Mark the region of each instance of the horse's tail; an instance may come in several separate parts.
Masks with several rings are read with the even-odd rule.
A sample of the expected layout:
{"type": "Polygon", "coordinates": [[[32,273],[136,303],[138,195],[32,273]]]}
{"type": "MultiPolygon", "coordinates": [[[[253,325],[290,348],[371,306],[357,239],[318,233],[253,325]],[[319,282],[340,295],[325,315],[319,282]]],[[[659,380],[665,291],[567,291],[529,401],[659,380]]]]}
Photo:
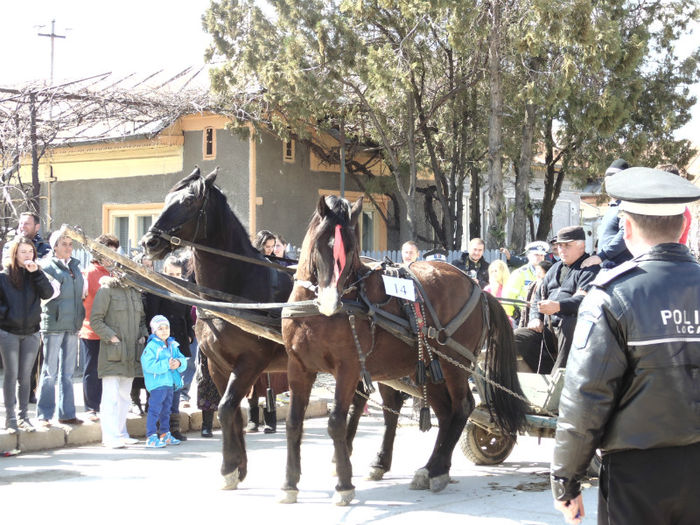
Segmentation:
{"type": "MultiPolygon", "coordinates": [[[[516,355],[512,328],[509,319],[498,301],[491,295],[485,292],[489,314],[489,324],[485,363],[487,377],[499,385],[523,396],[517,373],[516,355]]],[[[525,402],[506,391],[486,381],[485,386],[487,404],[497,425],[504,433],[513,434],[524,428],[526,421],[525,417],[527,406],[525,402]]]]}

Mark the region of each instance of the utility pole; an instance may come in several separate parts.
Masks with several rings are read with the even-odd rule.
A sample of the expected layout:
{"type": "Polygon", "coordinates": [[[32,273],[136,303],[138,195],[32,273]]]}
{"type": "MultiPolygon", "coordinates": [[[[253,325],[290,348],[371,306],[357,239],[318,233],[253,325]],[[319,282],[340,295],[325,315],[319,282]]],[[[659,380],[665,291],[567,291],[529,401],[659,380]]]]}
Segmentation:
{"type": "Polygon", "coordinates": [[[50,74],[50,85],[53,85],[54,67],[54,49],[55,39],[58,38],[64,39],[67,37],[64,35],[59,35],[55,33],[55,19],[53,19],[51,23],[51,31],[49,34],[45,33],[38,33],[38,36],[47,37],[51,38],[51,51],[50,74]]]}

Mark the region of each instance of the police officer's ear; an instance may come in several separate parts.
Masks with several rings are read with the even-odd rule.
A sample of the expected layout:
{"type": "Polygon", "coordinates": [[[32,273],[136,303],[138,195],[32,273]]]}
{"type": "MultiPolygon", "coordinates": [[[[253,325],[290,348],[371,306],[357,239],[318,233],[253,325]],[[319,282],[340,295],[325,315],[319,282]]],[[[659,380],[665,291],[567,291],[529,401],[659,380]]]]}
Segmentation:
{"type": "Polygon", "coordinates": [[[626,213],[621,213],[621,219],[624,231],[623,237],[625,241],[629,241],[632,237],[633,230],[636,226],[626,213]]]}

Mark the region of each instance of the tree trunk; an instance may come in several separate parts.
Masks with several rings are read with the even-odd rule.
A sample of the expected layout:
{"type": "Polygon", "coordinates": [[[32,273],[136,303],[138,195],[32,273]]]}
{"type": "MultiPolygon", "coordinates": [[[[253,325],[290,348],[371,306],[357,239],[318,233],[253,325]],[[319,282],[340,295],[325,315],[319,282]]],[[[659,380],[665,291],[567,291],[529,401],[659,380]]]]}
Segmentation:
{"type": "Polygon", "coordinates": [[[555,156],[555,147],[553,135],[553,122],[550,116],[547,121],[545,136],[545,156],[546,166],[544,192],[540,214],[540,219],[537,230],[537,240],[546,240],[552,227],[553,209],[560,194],[566,170],[564,165],[557,172],[556,167],[557,162],[561,159],[565,152],[566,148],[564,148],[555,156]]]}
{"type": "Polygon", "coordinates": [[[490,112],[488,142],[489,188],[489,204],[488,209],[489,225],[485,241],[487,248],[498,248],[503,245],[505,229],[505,202],[503,188],[502,158],[501,154],[502,146],[502,117],[503,97],[501,88],[500,53],[501,9],[499,0],[494,0],[491,4],[492,25],[489,37],[489,61],[490,112]]]}
{"type": "Polygon", "coordinates": [[[481,187],[478,167],[473,163],[470,168],[471,179],[470,182],[470,195],[469,210],[470,214],[469,221],[469,238],[481,237],[481,210],[480,193],[481,187]]]}
{"type": "Polygon", "coordinates": [[[522,251],[527,241],[526,237],[527,231],[527,208],[529,193],[529,182],[531,174],[531,168],[533,157],[533,150],[532,146],[533,142],[535,123],[535,108],[533,104],[528,103],[525,107],[525,117],[522,129],[522,136],[521,149],[519,163],[519,168],[516,172],[515,189],[515,196],[513,220],[511,230],[510,248],[514,250],[522,251]]]}
{"type": "Polygon", "coordinates": [[[414,101],[413,94],[409,91],[407,94],[407,117],[406,121],[409,152],[409,180],[407,194],[405,197],[406,205],[406,217],[405,226],[406,232],[402,226],[400,233],[400,239],[402,243],[409,240],[416,241],[416,226],[415,222],[416,214],[416,205],[415,201],[417,176],[416,151],[414,107],[414,101]]]}

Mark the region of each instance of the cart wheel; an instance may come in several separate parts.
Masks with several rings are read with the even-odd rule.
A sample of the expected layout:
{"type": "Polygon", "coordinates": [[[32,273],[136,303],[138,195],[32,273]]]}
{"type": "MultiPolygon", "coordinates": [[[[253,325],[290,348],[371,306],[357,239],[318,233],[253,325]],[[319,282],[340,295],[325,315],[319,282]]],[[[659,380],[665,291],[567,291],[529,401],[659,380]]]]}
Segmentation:
{"type": "Polygon", "coordinates": [[[460,439],[460,446],[463,453],[470,461],[477,465],[493,465],[502,463],[508,457],[516,443],[516,437],[490,433],[486,430],[470,421],[468,421],[460,439]]]}
{"type": "Polygon", "coordinates": [[[600,474],[600,470],[602,463],[602,458],[601,453],[599,449],[597,449],[595,454],[592,459],[587,469],[587,475],[590,477],[594,477],[598,478],[600,474]]]}

